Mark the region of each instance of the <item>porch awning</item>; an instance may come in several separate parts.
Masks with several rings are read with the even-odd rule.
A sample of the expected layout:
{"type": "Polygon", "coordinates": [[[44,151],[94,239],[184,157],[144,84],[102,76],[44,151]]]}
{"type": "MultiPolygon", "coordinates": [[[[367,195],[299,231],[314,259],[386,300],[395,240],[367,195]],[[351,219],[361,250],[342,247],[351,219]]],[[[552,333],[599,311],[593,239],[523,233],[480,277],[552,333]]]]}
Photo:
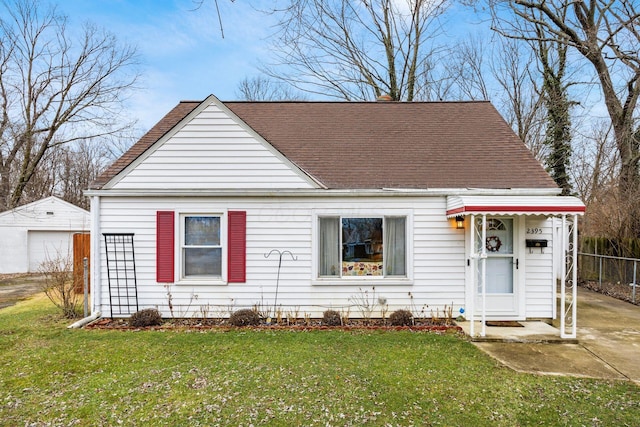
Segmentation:
{"type": "Polygon", "coordinates": [[[585,204],[579,199],[572,196],[447,196],[447,209],[446,213],[447,217],[454,217],[460,215],[482,214],[491,215],[544,215],[548,216],[571,215],[583,215],[585,211],[585,204]]]}

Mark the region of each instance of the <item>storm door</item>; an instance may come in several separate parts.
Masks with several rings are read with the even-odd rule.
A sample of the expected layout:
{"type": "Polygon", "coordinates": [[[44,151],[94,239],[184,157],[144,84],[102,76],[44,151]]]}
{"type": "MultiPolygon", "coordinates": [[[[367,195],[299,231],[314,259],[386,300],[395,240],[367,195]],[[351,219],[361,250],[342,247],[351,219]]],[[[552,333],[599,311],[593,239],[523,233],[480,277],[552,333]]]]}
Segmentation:
{"type": "MultiPolygon", "coordinates": [[[[482,238],[482,217],[476,223],[476,253],[486,253],[486,313],[490,318],[509,317],[517,316],[518,299],[516,282],[514,278],[518,267],[518,261],[514,249],[514,218],[507,218],[486,217],[486,232],[484,242],[482,238]],[[479,246],[483,244],[484,248],[479,246]]],[[[481,314],[482,306],[482,294],[481,261],[477,272],[477,312],[481,314]]]]}

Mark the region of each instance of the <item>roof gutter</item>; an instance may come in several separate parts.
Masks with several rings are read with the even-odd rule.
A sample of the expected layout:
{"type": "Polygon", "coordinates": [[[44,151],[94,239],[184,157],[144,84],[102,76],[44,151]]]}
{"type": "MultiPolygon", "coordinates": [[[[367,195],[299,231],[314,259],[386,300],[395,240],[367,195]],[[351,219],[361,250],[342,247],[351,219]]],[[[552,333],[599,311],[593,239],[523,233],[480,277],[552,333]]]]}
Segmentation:
{"type": "Polygon", "coordinates": [[[281,189],[275,190],[271,189],[221,190],[199,189],[125,189],[121,190],[109,189],[102,190],[98,189],[85,190],[84,195],[90,197],[94,196],[113,197],[246,197],[375,197],[400,197],[433,196],[478,195],[511,196],[555,196],[560,194],[560,189],[445,189],[416,189],[394,188],[384,188],[380,189],[281,189]]]}

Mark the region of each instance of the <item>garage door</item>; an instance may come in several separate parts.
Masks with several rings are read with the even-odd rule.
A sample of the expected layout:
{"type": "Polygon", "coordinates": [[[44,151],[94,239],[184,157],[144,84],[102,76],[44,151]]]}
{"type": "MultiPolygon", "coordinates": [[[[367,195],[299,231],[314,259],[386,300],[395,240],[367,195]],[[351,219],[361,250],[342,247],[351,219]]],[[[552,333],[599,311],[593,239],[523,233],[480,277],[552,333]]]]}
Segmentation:
{"type": "MultiPolygon", "coordinates": [[[[60,231],[28,231],[28,238],[29,272],[37,272],[41,270],[42,264],[48,260],[63,259],[62,265],[66,261],[72,259],[73,251],[73,247],[72,232],[60,231]]],[[[69,262],[70,269],[73,265],[69,262]]]]}

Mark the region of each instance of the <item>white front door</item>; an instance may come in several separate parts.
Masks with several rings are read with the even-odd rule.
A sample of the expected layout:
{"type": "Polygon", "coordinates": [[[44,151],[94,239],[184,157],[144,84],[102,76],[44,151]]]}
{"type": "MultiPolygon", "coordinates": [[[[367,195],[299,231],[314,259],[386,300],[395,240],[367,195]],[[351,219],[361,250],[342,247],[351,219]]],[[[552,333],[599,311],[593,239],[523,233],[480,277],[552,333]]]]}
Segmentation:
{"type": "MultiPolygon", "coordinates": [[[[514,243],[514,218],[509,218],[486,217],[486,237],[483,242],[481,238],[476,239],[476,253],[481,253],[483,249],[479,244],[484,244],[486,253],[486,300],[483,307],[482,288],[482,259],[477,264],[476,281],[477,285],[476,314],[481,315],[484,306],[488,318],[518,318],[518,287],[515,279],[518,266],[518,261],[514,243]]],[[[476,230],[480,237],[482,234],[482,217],[476,224],[476,230]]]]}

